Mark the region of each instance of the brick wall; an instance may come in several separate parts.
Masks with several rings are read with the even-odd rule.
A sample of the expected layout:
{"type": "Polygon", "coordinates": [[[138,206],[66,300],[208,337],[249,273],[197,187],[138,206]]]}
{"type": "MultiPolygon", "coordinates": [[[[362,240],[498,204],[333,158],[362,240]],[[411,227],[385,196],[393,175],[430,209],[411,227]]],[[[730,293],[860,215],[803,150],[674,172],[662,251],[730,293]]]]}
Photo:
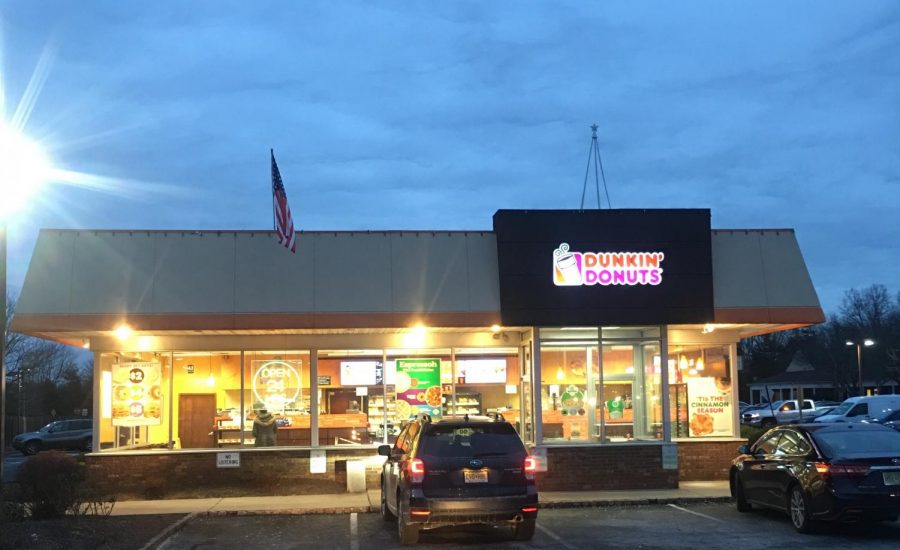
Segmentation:
{"type": "Polygon", "coordinates": [[[678,442],[679,480],[683,481],[727,480],[732,460],[737,456],[737,449],[745,442],[739,441],[713,442],[700,441],[678,442]]]}
{"type": "Polygon", "coordinates": [[[616,445],[614,446],[580,447],[547,447],[547,471],[537,473],[537,481],[538,490],[553,491],[649,489],[678,488],[678,471],[662,469],[662,451],[660,445],[616,445]]]}
{"type": "MultiPolygon", "coordinates": [[[[86,456],[88,479],[102,490],[121,499],[170,498],[287,494],[323,494],[344,492],[346,488],[346,460],[363,460],[376,456],[373,449],[326,451],[327,469],[326,474],[309,474],[309,450],[290,450],[257,452],[249,451],[241,452],[241,466],[237,468],[216,468],[216,452],[179,452],[154,454],[112,455],[95,454],[86,456]]],[[[366,474],[368,488],[377,488],[381,469],[380,461],[367,461],[366,474]]]]}

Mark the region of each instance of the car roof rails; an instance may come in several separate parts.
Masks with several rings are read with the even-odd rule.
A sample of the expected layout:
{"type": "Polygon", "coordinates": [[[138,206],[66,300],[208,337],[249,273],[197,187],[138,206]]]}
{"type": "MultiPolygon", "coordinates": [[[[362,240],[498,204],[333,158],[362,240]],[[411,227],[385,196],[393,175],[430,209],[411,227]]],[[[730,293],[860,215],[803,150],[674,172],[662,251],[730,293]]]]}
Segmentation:
{"type": "Polygon", "coordinates": [[[506,421],[501,412],[490,412],[486,414],[490,418],[495,422],[504,422],[506,421]]]}

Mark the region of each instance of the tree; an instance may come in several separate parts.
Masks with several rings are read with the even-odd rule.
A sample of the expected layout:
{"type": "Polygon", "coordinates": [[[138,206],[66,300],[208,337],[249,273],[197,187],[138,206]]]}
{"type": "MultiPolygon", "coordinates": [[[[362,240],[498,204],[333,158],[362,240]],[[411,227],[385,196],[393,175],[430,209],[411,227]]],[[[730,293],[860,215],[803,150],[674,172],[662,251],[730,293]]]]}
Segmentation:
{"type": "MultiPolygon", "coordinates": [[[[7,416],[29,416],[46,417],[55,411],[59,416],[71,416],[84,408],[91,409],[92,397],[92,366],[89,371],[80,361],[73,348],[64,344],[44,340],[5,330],[7,371],[7,399],[5,405],[7,416]]],[[[9,296],[7,308],[8,320],[13,318],[16,302],[13,296],[9,296]]]]}

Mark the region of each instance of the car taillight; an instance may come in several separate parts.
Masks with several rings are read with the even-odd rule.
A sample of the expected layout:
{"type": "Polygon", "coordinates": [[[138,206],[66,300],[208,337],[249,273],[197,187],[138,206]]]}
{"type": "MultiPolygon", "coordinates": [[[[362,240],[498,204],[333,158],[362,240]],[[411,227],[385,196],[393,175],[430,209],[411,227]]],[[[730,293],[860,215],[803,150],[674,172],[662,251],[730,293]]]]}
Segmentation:
{"type": "Polygon", "coordinates": [[[423,461],[418,458],[413,458],[408,464],[408,470],[410,477],[410,481],[413,483],[420,483],[424,480],[425,470],[425,466],[423,461]]]}
{"type": "Polygon", "coordinates": [[[830,464],[820,462],[815,465],[817,473],[825,477],[839,477],[862,476],[867,476],[871,468],[867,465],[861,464],[830,464]]]}
{"type": "Polygon", "coordinates": [[[530,480],[534,480],[534,476],[537,469],[537,459],[532,456],[526,456],[524,464],[524,471],[526,479],[530,480]]]}

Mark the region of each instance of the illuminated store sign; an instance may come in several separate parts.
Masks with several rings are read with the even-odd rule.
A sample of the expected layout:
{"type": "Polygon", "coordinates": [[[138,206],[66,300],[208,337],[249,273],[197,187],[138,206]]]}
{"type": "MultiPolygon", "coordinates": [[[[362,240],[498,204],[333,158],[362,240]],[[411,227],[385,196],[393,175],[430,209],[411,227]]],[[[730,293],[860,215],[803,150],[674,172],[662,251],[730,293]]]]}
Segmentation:
{"type": "Polygon", "coordinates": [[[586,286],[599,285],[603,286],[620,285],[626,286],[647,285],[659,285],[662,281],[663,270],[661,264],[664,259],[664,252],[573,252],[567,243],[563,243],[552,253],[553,281],[556,286],[586,286]]]}
{"type": "Polygon", "coordinates": [[[253,408],[260,408],[258,404],[270,411],[282,412],[286,408],[296,408],[301,389],[301,360],[273,360],[269,361],[253,361],[253,376],[251,386],[256,403],[253,408]]]}

